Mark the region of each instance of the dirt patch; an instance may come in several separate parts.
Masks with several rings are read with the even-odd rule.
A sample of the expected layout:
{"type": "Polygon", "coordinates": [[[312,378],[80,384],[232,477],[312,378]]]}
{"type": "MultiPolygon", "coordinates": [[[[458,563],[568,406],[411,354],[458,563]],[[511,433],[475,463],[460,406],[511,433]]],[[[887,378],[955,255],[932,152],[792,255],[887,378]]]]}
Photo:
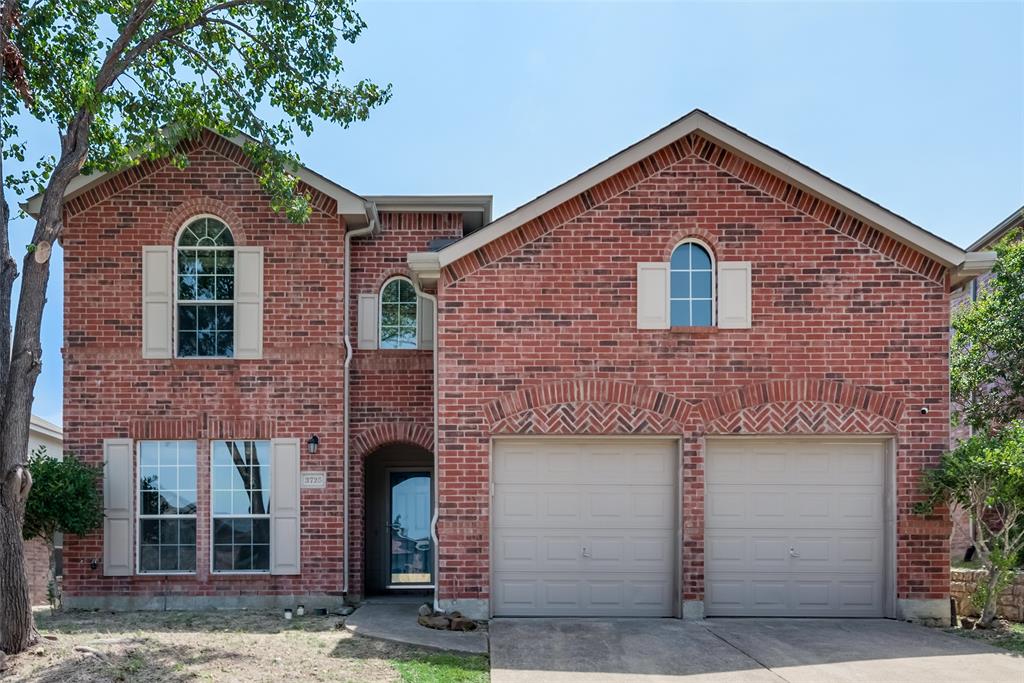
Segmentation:
{"type": "Polygon", "coordinates": [[[53,683],[91,683],[101,681],[171,683],[200,680],[205,681],[356,681],[374,682],[402,680],[395,662],[424,660],[430,653],[411,647],[357,636],[343,629],[343,616],[303,616],[286,622],[278,612],[148,612],[140,613],[66,612],[53,615],[41,610],[36,616],[42,638],[39,645],[7,662],[9,666],[0,676],[5,681],[39,681],[53,683]]]}

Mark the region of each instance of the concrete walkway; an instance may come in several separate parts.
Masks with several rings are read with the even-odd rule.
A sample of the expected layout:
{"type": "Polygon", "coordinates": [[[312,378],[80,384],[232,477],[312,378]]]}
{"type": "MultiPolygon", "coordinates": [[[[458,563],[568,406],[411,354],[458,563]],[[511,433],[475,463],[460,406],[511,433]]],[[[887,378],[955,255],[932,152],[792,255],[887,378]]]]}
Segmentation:
{"type": "Polygon", "coordinates": [[[1024,658],[941,631],[889,620],[836,620],[724,619],[695,622],[668,619],[496,619],[490,623],[492,683],[618,683],[627,681],[707,683],[762,682],[818,683],[825,680],[858,683],[909,683],[1001,681],[1024,681],[1024,658]]]}
{"type": "Polygon", "coordinates": [[[458,632],[429,629],[418,624],[417,620],[419,603],[401,602],[369,602],[364,604],[345,619],[344,627],[354,633],[390,641],[409,644],[430,649],[477,654],[486,654],[488,650],[487,630],[479,630],[472,632],[458,632]]]}

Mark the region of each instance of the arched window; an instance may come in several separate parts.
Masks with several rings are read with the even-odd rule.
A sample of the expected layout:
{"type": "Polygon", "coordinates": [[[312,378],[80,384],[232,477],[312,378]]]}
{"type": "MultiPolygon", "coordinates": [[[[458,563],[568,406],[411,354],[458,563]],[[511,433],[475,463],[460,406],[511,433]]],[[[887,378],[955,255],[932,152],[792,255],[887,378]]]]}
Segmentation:
{"type": "Polygon", "coordinates": [[[176,285],[175,289],[177,318],[177,357],[232,357],[234,353],[234,242],[229,228],[217,218],[205,216],[193,219],[182,228],[176,243],[176,285]]]}
{"type": "Polygon", "coordinates": [[[670,326],[712,326],[714,322],[714,265],[710,250],[695,240],[686,240],[678,245],[672,253],[670,261],[670,326]]]}
{"type": "Polygon", "coordinates": [[[417,294],[411,281],[403,277],[395,277],[386,282],[381,291],[380,298],[380,312],[379,349],[417,349],[417,294]]]}

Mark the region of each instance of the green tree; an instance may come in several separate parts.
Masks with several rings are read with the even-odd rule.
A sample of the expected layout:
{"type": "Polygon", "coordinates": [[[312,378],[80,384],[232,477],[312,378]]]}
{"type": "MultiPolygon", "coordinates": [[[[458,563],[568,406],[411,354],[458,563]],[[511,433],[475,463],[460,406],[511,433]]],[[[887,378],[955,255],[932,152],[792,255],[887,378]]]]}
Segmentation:
{"type": "Polygon", "coordinates": [[[36,639],[23,567],[22,519],[32,477],[25,465],[33,391],[41,366],[40,328],[49,273],[49,249],[61,235],[64,197],[71,180],[81,173],[117,170],[143,160],[169,156],[180,166],[188,163],[177,144],[204,126],[228,135],[242,130],[255,140],[245,146],[273,206],[297,222],[307,219],[310,198],[301,191],[294,173],[299,160],[288,150],[296,131],[309,135],[319,120],[346,126],[367,116],[390,97],[390,89],[367,81],[343,84],[339,41],[355,42],[365,24],[347,0],[0,0],[0,145],[0,176],[4,177],[0,224],[0,651],[21,652],[36,639]],[[8,190],[41,192],[41,206],[21,269],[22,282],[13,331],[11,317],[13,283],[19,272],[9,246],[8,190]],[[56,157],[37,157],[17,126],[28,115],[50,127],[60,144],[56,157]],[[22,174],[4,176],[3,162],[12,160],[29,165],[22,174]]]}
{"type": "Polygon", "coordinates": [[[996,435],[978,432],[942,458],[937,468],[927,471],[923,480],[928,499],[918,506],[918,513],[929,514],[938,504],[957,505],[966,510],[980,563],[987,573],[987,579],[976,595],[976,603],[981,612],[980,625],[988,627],[995,618],[998,595],[1012,578],[1024,545],[1024,419],[1011,422],[996,435]]]}
{"type": "Polygon", "coordinates": [[[101,478],[101,469],[83,463],[72,454],[66,453],[61,460],[47,456],[45,445],[33,451],[27,465],[33,484],[26,503],[22,534],[24,540],[40,539],[48,546],[50,561],[51,600],[55,607],[60,605],[60,587],[56,584],[54,540],[57,533],[83,536],[101,526],[103,521],[102,499],[99,493],[98,483],[101,478]]]}
{"type": "Polygon", "coordinates": [[[959,310],[953,317],[953,330],[951,356],[951,393],[960,418],[976,430],[997,429],[1013,420],[1024,416],[1024,242],[1020,228],[1012,231],[996,245],[997,259],[990,278],[982,287],[976,302],[959,310]]]}

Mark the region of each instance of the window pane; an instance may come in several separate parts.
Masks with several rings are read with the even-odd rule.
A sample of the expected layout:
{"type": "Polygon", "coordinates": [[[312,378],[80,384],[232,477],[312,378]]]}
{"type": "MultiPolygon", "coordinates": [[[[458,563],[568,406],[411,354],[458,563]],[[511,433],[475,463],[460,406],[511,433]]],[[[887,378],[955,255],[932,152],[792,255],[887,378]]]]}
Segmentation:
{"type": "Polygon", "coordinates": [[[197,314],[196,307],[192,306],[184,306],[178,305],[178,329],[184,331],[193,331],[197,329],[197,314]]]}
{"type": "Polygon", "coordinates": [[[227,331],[229,332],[233,330],[233,319],[234,307],[230,305],[221,305],[216,307],[216,326],[219,331],[227,331]]]}
{"type": "Polygon", "coordinates": [[[179,331],[178,340],[178,357],[187,357],[196,356],[198,351],[196,333],[192,331],[179,331]]]}
{"type": "Polygon", "coordinates": [[[228,358],[233,357],[233,332],[218,332],[216,335],[216,355],[219,356],[228,358]]]}
{"type": "Polygon", "coordinates": [[[197,355],[201,357],[214,357],[217,355],[216,350],[216,340],[214,332],[199,332],[197,336],[197,355]]]}
{"type": "Polygon", "coordinates": [[[198,250],[196,253],[196,273],[202,275],[211,275],[215,273],[215,252],[211,250],[198,250]]]}
{"type": "Polygon", "coordinates": [[[194,246],[197,242],[197,236],[191,228],[191,226],[185,228],[182,232],[177,243],[181,246],[194,246]]]}
{"type": "Polygon", "coordinates": [[[673,251],[670,262],[670,269],[675,270],[686,270],[690,268],[690,256],[691,244],[686,243],[680,245],[673,251]]]}
{"type": "Polygon", "coordinates": [[[215,300],[215,278],[211,275],[202,275],[197,277],[196,300],[215,300]]]}
{"type": "Polygon", "coordinates": [[[270,563],[270,545],[254,545],[252,548],[252,569],[255,571],[269,571],[270,563]]]}
{"type": "Polygon", "coordinates": [[[711,260],[707,251],[700,246],[691,244],[691,268],[695,270],[711,270],[711,260]]]}
{"type": "Polygon", "coordinates": [[[192,275],[187,275],[178,277],[178,299],[182,301],[190,301],[196,299],[197,288],[196,277],[192,275]]]}
{"type": "Polygon", "coordinates": [[[399,302],[399,295],[401,280],[395,280],[388,283],[384,288],[381,299],[382,304],[395,303],[399,302]]]}
{"type": "Polygon", "coordinates": [[[403,279],[398,281],[399,285],[399,301],[403,303],[415,303],[416,297],[415,289],[409,281],[403,279]]]}
{"type": "Polygon", "coordinates": [[[196,490],[196,442],[161,441],[157,442],[140,442],[139,510],[143,518],[139,521],[140,572],[160,572],[195,571],[196,490]]]}
{"type": "Polygon", "coordinates": [[[690,304],[689,300],[671,301],[671,326],[687,326],[691,325],[690,318],[690,304]]]}
{"type": "Polygon", "coordinates": [[[400,326],[415,329],[417,312],[415,304],[400,304],[400,326]]]}
{"type": "Polygon", "coordinates": [[[216,298],[219,300],[232,300],[234,292],[233,286],[234,282],[233,276],[218,276],[216,279],[216,298]]]}
{"type": "Polygon", "coordinates": [[[227,274],[229,275],[234,273],[234,252],[230,251],[218,250],[216,253],[216,274],[221,275],[227,274]]]}
{"type": "Polygon", "coordinates": [[[692,303],[692,319],[691,324],[695,326],[710,326],[712,323],[711,304],[711,300],[694,300],[692,303]]]}
{"type": "Polygon", "coordinates": [[[214,571],[269,571],[269,519],[215,519],[214,550],[214,571]]]}
{"type": "Polygon", "coordinates": [[[690,296],[690,273],[685,271],[673,271],[670,276],[671,284],[671,298],[686,298],[690,296]]]}
{"type": "Polygon", "coordinates": [[[197,271],[196,251],[192,250],[183,250],[179,249],[177,252],[177,271],[179,275],[195,275],[197,271]]]}
{"type": "Polygon", "coordinates": [[[711,298],[711,281],[712,279],[710,271],[695,271],[691,273],[692,287],[692,297],[698,299],[711,298]]]}
{"type": "Polygon", "coordinates": [[[253,544],[269,544],[269,538],[270,519],[255,519],[253,522],[253,544]]]}

